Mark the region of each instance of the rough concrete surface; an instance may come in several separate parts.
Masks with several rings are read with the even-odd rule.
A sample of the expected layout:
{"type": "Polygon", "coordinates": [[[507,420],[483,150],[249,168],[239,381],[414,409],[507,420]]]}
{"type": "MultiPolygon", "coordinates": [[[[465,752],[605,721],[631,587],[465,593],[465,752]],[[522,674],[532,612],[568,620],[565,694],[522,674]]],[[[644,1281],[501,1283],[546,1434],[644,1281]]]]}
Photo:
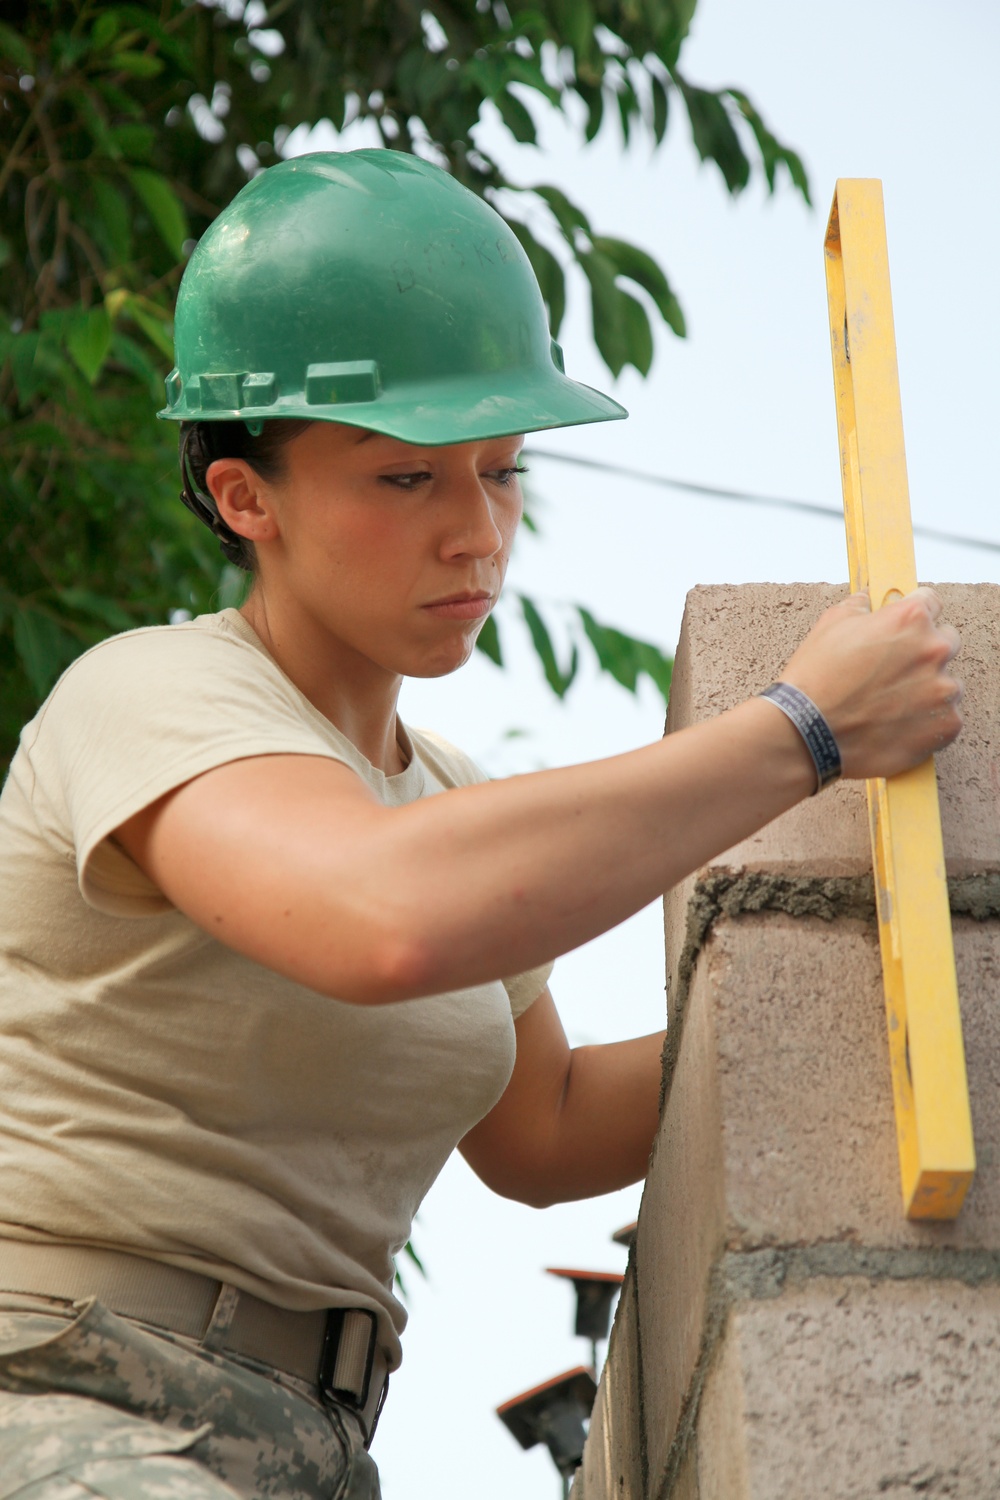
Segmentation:
{"type": "Polygon", "coordinates": [[[725,1170],[727,1243],[734,1248],[840,1241],[875,1247],[922,1246],[1000,1248],[1000,923],[954,922],[955,943],[978,1171],[960,1217],[953,1223],[915,1223],[903,1218],[877,938],[868,924],[762,914],[717,923],[697,965],[706,976],[692,987],[687,1025],[694,1020],[695,1006],[711,1005],[717,1045],[725,1170]]]}
{"type": "MultiPolygon", "coordinates": [[[[750,1495],[746,1435],[746,1416],[741,1351],[738,1334],[731,1327],[716,1353],[707,1378],[698,1414],[696,1442],[694,1446],[699,1500],[749,1500],[750,1495]]],[[[790,1490],[787,1500],[800,1500],[799,1492],[797,1488],[790,1490]]],[[[784,1496],[775,1496],[772,1500],[786,1500],[784,1496]]]]}
{"type": "Polygon", "coordinates": [[[955,1281],[972,1288],[988,1285],[1000,1286],[1000,1250],[972,1250],[933,1246],[917,1246],[904,1249],[873,1248],[841,1241],[802,1246],[726,1252],[713,1269],[710,1303],[717,1312],[717,1332],[729,1307],[735,1302],[774,1299],[790,1288],[803,1285],[818,1278],[862,1277],[871,1281],[955,1281]]]}
{"type": "Polygon", "coordinates": [[[948,1497],[952,1500],[989,1500],[1000,1491],[1000,1286],[971,1288],[947,1282],[870,1283],[855,1279],[817,1281],[774,1300],[734,1308],[701,1408],[698,1436],[699,1500],[871,1500],[875,1497],[948,1497]]]}
{"type": "Polygon", "coordinates": [[[638,1332],[634,1273],[630,1267],[621,1294],[597,1397],[591,1418],[583,1464],[574,1486],[574,1500],[639,1500],[643,1495],[641,1413],[638,1359],[638,1332]]]}
{"type": "Polygon", "coordinates": [[[698,1468],[698,1458],[696,1444],[692,1442],[674,1483],[666,1500],[701,1500],[699,1487],[698,1468]]]}
{"type": "Polygon", "coordinates": [[[717,1049],[710,996],[700,997],[702,979],[696,978],[671,1091],[650,1165],[640,1213],[635,1247],[649,1493],[657,1493],[701,1347],[712,1266],[722,1248],[724,1235],[722,1136],[717,1080],[717,1049]]]}
{"type": "MultiPolygon", "coordinates": [[[[823,610],[846,594],[845,586],[756,584],[696,588],[689,593],[676,657],[667,724],[668,733],[700,722],[744,700],[780,675],[782,666],[823,610]]],[[[966,876],[1000,870],[1000,672],[1000,585],[936,585],[945,606],[945,615],[963,634],[958,670],[965,684],[965,728],[958,742],[937,758],[945,852],[950,875],[966,876]]],[[[871,867],[864,784],[851,782],[834,786],[819,797],[808,799],[711,863],[736,869],[765,870],[794,879],[867,876],[871,867]]],[[[685,943],[688,907],[698,875],[668,894],[665,910],[671,1016],[677,992],[678,966],[685,943]]]]}

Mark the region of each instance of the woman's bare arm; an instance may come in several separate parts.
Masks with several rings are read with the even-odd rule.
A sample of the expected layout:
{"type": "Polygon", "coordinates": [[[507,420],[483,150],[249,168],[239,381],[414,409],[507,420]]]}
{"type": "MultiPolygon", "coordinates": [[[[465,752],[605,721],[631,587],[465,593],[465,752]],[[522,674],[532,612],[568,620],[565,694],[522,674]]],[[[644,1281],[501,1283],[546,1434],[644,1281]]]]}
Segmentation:
{"type": "Polygon", "coordinates": [[[461,1141],[460,1150],[479,1177],[499,1194],[536,1207],[607,1193],[642,1179],[657,1128],[663,1032],[619,1042],[570,1049],[551,995],[546,990],[516,1022],[517,1058],[509,1086],[491,1112],[461,1141]]]}
{"type": "MultiPolygon", "coordinates": [[[[526,969],[577,946],[640,909],[711,857],[738,842],[810,793],[814,784],[812,764],[797,731],[771,703],[755,698],[710,721],[613,759],[458,790],[399,808],[385,808],[349,769],[321,758],[275,755],[234,762],[196,778],[121,826],[118,840],[174,904],[207,932],[233,948],[313,989],[354,1003],[379,1004],[450,990],[526,969]]],[[[925,590],[871,617],[857,599],[830,609],[792,659],[784,675],[820,704],[841,744],[846,775],[887,775],[918,763],[958,734],[957,685],[945,669],[958,644],[954,632],[934,625],[940,604],[925,590]]]]}

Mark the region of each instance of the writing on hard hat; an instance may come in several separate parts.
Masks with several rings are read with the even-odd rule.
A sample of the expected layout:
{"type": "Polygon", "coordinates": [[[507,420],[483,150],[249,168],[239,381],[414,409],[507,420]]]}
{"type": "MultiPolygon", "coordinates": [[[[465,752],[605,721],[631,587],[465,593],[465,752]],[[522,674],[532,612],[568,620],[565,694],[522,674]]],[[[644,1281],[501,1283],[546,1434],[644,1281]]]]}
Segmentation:
{"type": "Polygon", "coordinates": [[[166,379],[168,404],[158,416],[179,421],[243,420],[252,428],[269,417],[336,420],[414,443],[448,444],[541,429],[622,418],[627,414],[618,402],[564,375],[561,350],[550,338],[542,297],[527,257],[509,227],[491,207],[444,171],[406,153],[376,149],[341,153],[317,153],[284,161],[255,177],[219,216],[196,246],[182,279],[175,319],[176,367],[166,379]]]}

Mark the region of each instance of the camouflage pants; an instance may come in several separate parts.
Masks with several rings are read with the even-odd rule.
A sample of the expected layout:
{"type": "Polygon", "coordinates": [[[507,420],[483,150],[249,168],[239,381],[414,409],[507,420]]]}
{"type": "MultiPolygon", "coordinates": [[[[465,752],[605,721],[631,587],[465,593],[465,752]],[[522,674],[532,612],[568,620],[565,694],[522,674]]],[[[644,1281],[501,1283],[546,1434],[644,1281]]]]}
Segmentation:
{"type": "Polygon", "coordinates": [[[213,1352],[186,1338],[164,1333],[111,1313],[94,1300],[74,1306],[54,1299],[0,1294],[0,1500],[262,1500],[379,1500],[378,1473],[363,1447],[359,1425],[349,1413],[323,1407],[307,1383],[277,1374],[256,1361],[213,1352]]]}

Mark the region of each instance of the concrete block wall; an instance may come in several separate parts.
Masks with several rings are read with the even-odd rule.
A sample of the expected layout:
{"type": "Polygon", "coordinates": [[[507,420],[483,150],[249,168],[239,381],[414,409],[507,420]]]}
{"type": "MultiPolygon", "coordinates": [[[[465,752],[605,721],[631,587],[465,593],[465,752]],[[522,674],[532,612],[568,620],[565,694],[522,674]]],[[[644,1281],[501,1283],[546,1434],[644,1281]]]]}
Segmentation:
{"type": "MultiPolygon", "coordinates": [[[[953,1224],[910,1223],[902,1213],[863,785],[844,783],[801,805],[691,877],[665,901],[669,1022],[662,1119],[643,1198],[637,1235],[574,1500],[842,1500],[883,1495],[982,1498],[1000,1493],[1000,587],[941,585],[947,616],[963,632],[964,734],[937,762],[978,1168],[962,1214],[953,1224]]],[[[845,591],[823,585],[696,588],[689,597],[676,661],[668,733],[721,711],[770,683],[816,617],[845,591]]]]}

